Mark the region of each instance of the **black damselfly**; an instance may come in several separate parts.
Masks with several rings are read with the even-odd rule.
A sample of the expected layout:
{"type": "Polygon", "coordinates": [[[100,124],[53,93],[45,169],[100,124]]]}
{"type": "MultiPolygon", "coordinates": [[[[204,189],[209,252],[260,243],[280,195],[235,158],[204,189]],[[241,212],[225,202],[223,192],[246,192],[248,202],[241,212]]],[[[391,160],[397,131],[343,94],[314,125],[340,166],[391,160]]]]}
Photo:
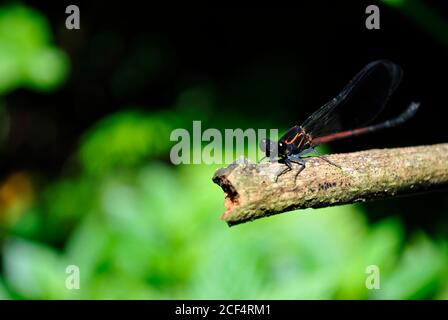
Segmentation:
{"type": "MultiPolygon", "coordinates": [[[[366,126],[382,111],[390,95],[394,92],[401,80],[402,70],[398,65],[386,60],[380,60],[369,63],[361,70],[336,97],[324,105],[305,120],[302,125],[292,127],[276,142],[264,138],[260,144],[261,150],[270,158],[279,158],[287,167],[277,175],[276,180],[283,174],[292,170],[292,162],[300,165],[295,177],[295,181],[298,175],[305,167],[303,156],[312,152],[316,152],[315,148],[321,143],[363,134],[395,126],[404,122],[413,116],[419,107],[419,103],[412,102],[406,110],[396,117],[380,123],[366,126]]],[[[340,167],[322,156],[321,158],[335,166],[340,167]]]]}

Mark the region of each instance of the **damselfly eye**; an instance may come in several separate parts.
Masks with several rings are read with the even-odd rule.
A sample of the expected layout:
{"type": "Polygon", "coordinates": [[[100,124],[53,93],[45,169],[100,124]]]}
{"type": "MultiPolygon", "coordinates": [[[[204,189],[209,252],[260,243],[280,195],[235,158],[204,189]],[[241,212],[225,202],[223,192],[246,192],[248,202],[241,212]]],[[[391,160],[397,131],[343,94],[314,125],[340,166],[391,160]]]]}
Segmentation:
{"type": "Polygon", "coordinates": [[[282,142],[278,142],[278,154],[283,155],[285,154],[287,145],[286,144],[282,142]]]}
{"type": "Polygon", "coordinates": [[[282,142],[279,142],[278,145],[278,150],[281,154],[286,148],[286,145],[282,142]]]}

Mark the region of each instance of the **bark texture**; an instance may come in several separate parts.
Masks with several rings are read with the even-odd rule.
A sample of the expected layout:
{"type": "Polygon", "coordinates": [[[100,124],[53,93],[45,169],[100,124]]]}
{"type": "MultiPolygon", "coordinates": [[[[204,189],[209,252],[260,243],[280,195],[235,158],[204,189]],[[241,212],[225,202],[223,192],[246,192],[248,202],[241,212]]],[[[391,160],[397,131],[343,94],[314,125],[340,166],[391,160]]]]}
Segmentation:
{"type": "Polygon", "coordinates": [[[225,195],[224,203],[226,210],[221,218],[229,224],[233,225],[252,220],[301,208],[315,208],[368,201],[448,187],[448,143],[434,145],[387,149],[376,149],[352,153],[325,155],[327,159],[342,167],[338,168],[317,157],[306,159],[306,167],[298,176],[294,185],[294,176],[298,165],[294,165],[294,169],[275,180],[278,173],[286,167],[281,163],[264,162],[256,164],[242,158],[225,168],[219,169],[213,177],[213,181],[224,189],[225,195]]]}

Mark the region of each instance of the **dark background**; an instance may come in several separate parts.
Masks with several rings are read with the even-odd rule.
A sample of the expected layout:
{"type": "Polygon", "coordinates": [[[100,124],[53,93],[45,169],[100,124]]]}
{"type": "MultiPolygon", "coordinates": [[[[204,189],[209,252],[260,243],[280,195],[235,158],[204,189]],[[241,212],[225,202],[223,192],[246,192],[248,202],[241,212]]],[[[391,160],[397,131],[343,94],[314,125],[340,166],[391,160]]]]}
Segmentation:
{"type": "MultiPolygon", "coordinates": [[[[378,133],[372,136],[357,138],[356,143],[341,142],[334,146],[335,150],[363,149],[372,147],[436,143],[446,141],[443,101],[445,96],[443,78],[446,74],[446,44],[436,41],[430,33],[417,26],[404,14],[382,3],[375,2],[381,10],[381,30],[369,30],[365,28],[365,3],[335,3],[330,1],[294,7],[187,7],[167,8],[152,6],[112,4],[90,4],[81,7],[82,27],[79,31],[65,30],[64,5],[31,3],[38,9],[46,13],[56,33],[56,40],[70,56],[73,63],[73,72],[67,86],[55,95],[45,96],[20,91],[8,97],[8,104],[19,105],[25,93],[50,116],[57,119],[59,133],[73,143],[83,130],[104,115],[132,104],[170,108],[175,101],[175,96],[182,88],[199,83],[213,86],[222,101],[222,108],[213,111],[215,117],[237,113],[251,118],[256,123],[271,119],[285,128],[302,121],[314,110],[337,94],[353,75],[369,62],[378,59],[389,59],[403,67],[405,73],[403,80],[384,115],[399,113],[411,101],[422,101],[422,107],[413,123],[397,130],[378,133]],[[153,66],[144,62],[145,51],[157,56],[161,65],[153,66]],[[131,78],[137,83],[129,84],[131,78]]],[[[439,1],[424,2],[433,9],[446,9],[439,1]]],[[[31,164],[37,159],[28,158],[31,164]]]]}

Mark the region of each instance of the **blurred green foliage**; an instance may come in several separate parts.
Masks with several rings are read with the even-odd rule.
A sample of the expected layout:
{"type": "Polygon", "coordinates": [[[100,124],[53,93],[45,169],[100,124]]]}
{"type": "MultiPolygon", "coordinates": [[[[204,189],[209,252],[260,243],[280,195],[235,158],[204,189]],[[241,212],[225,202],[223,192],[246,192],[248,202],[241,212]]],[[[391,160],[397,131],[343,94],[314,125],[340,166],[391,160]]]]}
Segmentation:
{"type": "MultiPolygon", "coordinates": [[[[0,299],[215,299],[377,299],[448,298],[448,255],[446,242],[430,240],[424,233],[416,233],[410,240],[405,238],[401,222],[390,211],[389,218],[372,225],[367,223],[361,207],[354,205],[284,214],[230,228],[217,218],[223,210],[223,192],[210,180],[217,166],[195,165],[171,166],[166,160],[170,150],[169,133],[176,127],[190,125],[191,108],[177,106],[176,110],[153,113],[138,111],[123,111],[107,116],[87,131],[81,140],[76,158],[81,164],[76,174],[65,174],[52,182],[35,185],[25,205],[3,208],[1,214],[7,217],[14,210],[14,219],[4,219],[1,253],[3,264],[0,275],[0,299]],[[81,290],[68,290],[65,285],[67,265],[79,265],[81,277],[81,290]],[[381,272],[381,290],[366,289],[366,267],[377,264],[381,272]]],[[[3,94],[21,85],[51,91],[61,83],[66,74],[68,65],[64,53],[49,45],[50,35],[47,23],[41,15],[27,8],[14,6],[0,9],[0,89],[3,94]]],[[[187,105],[192,101],[209,109],[213,94],[192,94],[187,90],[178,99],[187,105]]],[[[24,202],[19,194],[15,199],[24,202]]]]}
{"type": "Polygon", "coordinates": [[[216,168],[199,165],[174,168],[158,161],[150,161],[134,170],[116,169],[104,172],[92,182],[87,173],[75,178],[66,178],[47,188],[40,207],[41,212],[35,212],[39,221],[34,228],[19,230],[36,208],[25,213],[11,232],[22,236],[9,236],[4,244],[4,280],[9,290],[1,289],[3,296],[46,299],[68,298],[121,299],[141,298],[146,299],[196,298],[263,298],[306,299],[349,298],[402,299],[436,297],[448,278],[446,247],[431,241],[422,234],[416,235],[410,243],[405,242],[400,222],[391,218],[371,226],[367,225],[359,206],[346,206],[287,214],[250,223],[229,229],[217,216],[222,210],[222,193],[209,179],[216,168]],[[79,266],[81,271],[81,290],[67,290],[65,286],[65,267],[73,264],[79,266]],[[366,290],[366,267],[373,264],[379,266],[381,273],[381,290],[366,290]],[[34,240],[44,229],[52,229],[54,238],[67,238],[63,246],[57,249],[43,242],[34,240]],[[44,219],[51,220],[53,224],[45,226],[44,219]]]}
{"type": "Polygon", "coordinates": [[[36,90],[43,91],[51,91],[61,84],[68,74],[69,64],[65,53],[51,44],[51,31],[47,21],[41,14],[30,8],[20,5],[13,5],[0,8],[0,94],[4,94],[22,86],[36,90]]]}
{"type": "Polygon", "coordinates": [[[80,147],[80,159],[84,167],[88,172],[100,174],[115,167],[126,167],[141,164],[143,160],[155,156],[166,155],[169,151],[170,144],[168,143],[171,132],[179,122],[175,115],[171,113],[167,113],[153,114],[150,116],[137,111],[128,111],[112,115],[101,121],[85,135],[80,147]]]}
{"type": "Polygon", "coordinates": [[[427,2],[420,0],[383,0],[381,1],[391,6],[397,7],[401,13],[406,15],[417,25],[424,30],[438,42],[448,47],[448,23],[445,17],[431,7],[427,2]]]}

